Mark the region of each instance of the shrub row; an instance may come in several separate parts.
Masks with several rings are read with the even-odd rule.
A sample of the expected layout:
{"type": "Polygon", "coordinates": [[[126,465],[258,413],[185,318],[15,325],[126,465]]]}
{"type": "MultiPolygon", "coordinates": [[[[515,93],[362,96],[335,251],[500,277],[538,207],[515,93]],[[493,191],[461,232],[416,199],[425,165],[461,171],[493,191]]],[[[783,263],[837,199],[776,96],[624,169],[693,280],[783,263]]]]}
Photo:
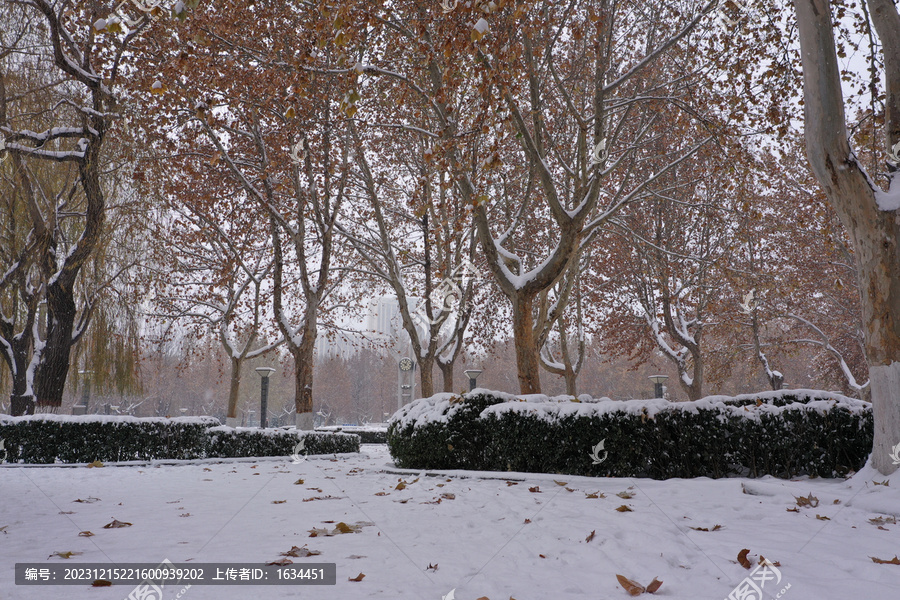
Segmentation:
{"type": "Polygon", "coordinates": [[[388,447],[396,463],[402,468],[459,469],[536,472],[597,476],[669,478],[674,477],[773,476],[790,477],[801,475],[836,477],[862,468],[872,447],[873,427],[871,404],[825,392],[791,391],[733,398],[714,397],[693,402],[673,403],[662,400],[605,401],[584,403],[532,396],[523,398],[483,391],[461,396],[442,394],[410,404],[393,417],[388,430],[388,447]]]}
{"type": "Polygon", "coordinates": [[[368,444],[387,444],[387,429],[383,426],[378,427],[368,426],[350,426],[325,426],[316,428],[316,431],[335,432],[341,432],[350,433],[359,436],[361,443],[368,444]]]}
{"type": "Polygon", "coordinates": [[[139,418],[123,416],[70,416],[45,414],[20,417],[0,417],[0,438],[5,449],[0,451],[0,462],[35,464],[107,462],[237,457],[290,456],[303,438],[302,454],[323,454],[359,451],[359,437],[347,434],[335,434],[289,430],[264,430],[221,427],[218,420],[211,417],[139,418]]]}

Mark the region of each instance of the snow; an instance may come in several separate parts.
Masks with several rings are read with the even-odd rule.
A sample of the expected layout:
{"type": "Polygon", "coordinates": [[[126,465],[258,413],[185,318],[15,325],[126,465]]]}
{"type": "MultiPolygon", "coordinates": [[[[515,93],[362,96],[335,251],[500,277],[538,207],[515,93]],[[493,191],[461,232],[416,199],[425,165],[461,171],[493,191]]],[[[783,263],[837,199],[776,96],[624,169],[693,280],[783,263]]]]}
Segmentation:
{"type": "Polygon", "coordinates": [[[900,515],[900,473],[886,479],[868,467],[849,480],[709,479],[649,480],[462,471],[422,472],[394,469],[385,446],[364,445],[359,455],[308,458],[295,465],[289,458],[189,461],[169,465],[85,467],[0,467],[4,501],[0,505],[0,597],[4,600],[44,600],[48,598],[123,600],[134,586],[92,589],[88,586],[14,586],[14,563],[29,562],[74,567],[83,562],[147,563],[272,562],[295,545],[322,552],[293,562],[336,562],[337,582],[334,586],[296,588],[287,584],[253,587],[195,585],[182,593],[181,586],[165,586],[164,599],[215,600],[260,597],[270,600],[301,598],[345,600],[385,598],[438,599],[455,589],[456,600],[486,597],[495,600],[617,599],[629,597],[616,581],[617,573],[646,585],[656,576],[664,583],[655,596],[670,600],[723,599],[750,573],[736,562],[741,548],[780,563],[780,586],[764,585],[767,599],[789,584],[786,600],[896,597],[900,566],[875,564],[870,557],[890,559],[897,553],[898,528],[889,518],[900,515]],[[370,522],[357,533],[311,538],[308,531],[340,523],[370,522]],[[797,507],[796,497],[811,495],[819,499],[818,507],[797,507]],[[103,529],[113,519],[132,523],[131,528],[103,529]],[[83,553],[66,560],[52,554],[67,551],[83,553]],[[364,572],[361,582],[347,581],[364,572]],[[624,504],[633,512],[616,512],[624,504]]]}
{"type": "MultiPolygon", "coordinates": [[[[812,410],[821,414],[839,404],[854,413],[870,410],[871,404],[837,394],[817,390],[795,389],[774,391],[735,396],[710,396],[696,401],[682,402],[672,402],[662,399],[644,399],[616,401],[605,398],[596,400],[573,402],[571,396],[550,397],[539,394],[518,396],[484,389],[477,389],[462,397],[482,393],[489,394],[502,398],[504,402],[490,406],[480,413],[482,417],[514,412],[531,414],[549,422],[570,416],[587,417],[617,412],[634,415],[645,415],[651,419],[661,411],[680,410],[696,413],[699,409],[716,410],[724,414],[739,415],[746,418],[757,419],[764,413],[776,415],[785,411],[812,410]],[[803,404],[799,403],[777,406],[765,402],[759,406],[737,406],[727,402],[752,399],[771,400],[786,395],[794,396],[805,399],[816,398],[803,404]]],[[[464,405],[457,394],[441,393],[431,397],[417,400],[405,406],[391,418],[403,428],[411,424],[418,429],[432,422],[447,422],[448,418],[464,405]]]]}
{"type": "Polygon", "coordinates": [[[888,191],[884,191],[877,186],[872,186],[874,191],[876,202],[879,209],[887,212],[900,210],[900,181],[894,182],[898,172],[891,173],[891,184],[888,191]]]}

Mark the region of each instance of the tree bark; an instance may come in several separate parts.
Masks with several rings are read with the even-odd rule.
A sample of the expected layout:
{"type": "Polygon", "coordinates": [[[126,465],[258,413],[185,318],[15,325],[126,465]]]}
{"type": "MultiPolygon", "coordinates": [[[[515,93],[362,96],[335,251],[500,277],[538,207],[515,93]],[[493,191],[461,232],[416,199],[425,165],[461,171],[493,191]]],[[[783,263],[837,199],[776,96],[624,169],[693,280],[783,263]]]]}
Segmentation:
{"type": "Polygon", "coordinates": [[[534,333],[532,308],[534,297],[533,295],[520,294],[513,297],[513,329],[518,378],[520,386],[520,394],[536,394],[541,393],[540,375],[540,365],[537,345],[534,333]]]}
{"type": "MultiPolygon", "coordinates": [[[[793,0],[797,11],[804,79],[805,117],[807,152],[812,170],[850,235],[856,251],[867,360],[870,370],[871,394],[875,423],[872,465],[887,476],[897,470],[890,457],[891,448],[900,442],[900,244],[900,210],[879,210],[878,191],[850,150],[834,39],[830,4],[825,0],[793,0]]],[[[869,0],[869,11],[883,45],[888,108],[886,127],[888,149],[900,140],[900,115],[896,109],[900,96],[900,18],[894,5],[887,0],[869,0]]]]}

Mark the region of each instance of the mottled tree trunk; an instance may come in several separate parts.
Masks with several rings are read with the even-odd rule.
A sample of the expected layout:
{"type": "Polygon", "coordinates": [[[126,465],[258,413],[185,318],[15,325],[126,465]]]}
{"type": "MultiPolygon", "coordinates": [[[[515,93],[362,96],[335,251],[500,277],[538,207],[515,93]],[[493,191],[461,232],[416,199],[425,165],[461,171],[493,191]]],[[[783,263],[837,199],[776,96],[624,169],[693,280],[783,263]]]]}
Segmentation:
{"type": "Polygon", "coordinates": [[[226,416],[227,419],[236,419],[237,406],[239,398],[239,394],[241,379],[242,358],[232,357],[230,361],[231,363],[231,372],[228,402],[226,416]]]}
{"type": "MultiPolygon", "coordinates": [[[[882,210],[878,203],[878,192],[850,150],[834,38],[830,4],[825,0],[794,0],[798,18],[804,78],[805,117],[807,152],[813,172],[853,240],[857,263],[867,360],[870,370],[870,382],[875,424],[872,465],[883,474],[891,474],[899,468],[890,457],[891,449],[900,443],[900,210],[882,210]]],[[[883,46],[887,96],[886,130],[888,149],[900,141],[900,16],[891,0],[869,0],[869,11],[883,46]]]]}
{"type": "Polygon", "coordinates": [[[513,329],[518,378],[520,386],[520,394],[541,394],[540,367],[537,344],[534,333],[532,307],[534,296],[528,296],[521,294],[513,298],[513,329]]]}

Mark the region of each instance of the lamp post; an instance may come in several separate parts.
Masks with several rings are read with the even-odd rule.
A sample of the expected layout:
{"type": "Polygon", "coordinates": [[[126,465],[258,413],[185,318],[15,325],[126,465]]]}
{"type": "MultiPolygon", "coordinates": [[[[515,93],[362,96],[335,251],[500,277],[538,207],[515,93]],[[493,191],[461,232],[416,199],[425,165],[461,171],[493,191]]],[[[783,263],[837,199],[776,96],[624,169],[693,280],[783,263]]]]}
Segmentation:
{"type": "Polygon", "coordinates": [[[81,403],[84,408],[84,414],[87,414],[91,391],[91,376],[93,375],[93,371],[87,370],[80,370],[79,374],[83,376],[83,384],[82,401],[81,403]]]}
{"type": "Polygon", "coordinates": [[[476,369],[472,369],[464,371],[468,378],[469,384],[469,392],[473,391],[476,387],[477,377],[484,371],[476,369]]]}
{"type": "Polygon", "coordinates": [[[669,377],[665,375],[653,375],[648,377],[655,384],[654,391],[654,398],[663,398],[664,394],[664,383],[669,377]]]}
{"type": "Polygon", "coordinates": [[[269,382],[269,377],[276,369],[269,367],[258,367],[254,370],[261,376],[261,403],[260,428],[266,428],[267,424],[267,405],[269,382]]]}

